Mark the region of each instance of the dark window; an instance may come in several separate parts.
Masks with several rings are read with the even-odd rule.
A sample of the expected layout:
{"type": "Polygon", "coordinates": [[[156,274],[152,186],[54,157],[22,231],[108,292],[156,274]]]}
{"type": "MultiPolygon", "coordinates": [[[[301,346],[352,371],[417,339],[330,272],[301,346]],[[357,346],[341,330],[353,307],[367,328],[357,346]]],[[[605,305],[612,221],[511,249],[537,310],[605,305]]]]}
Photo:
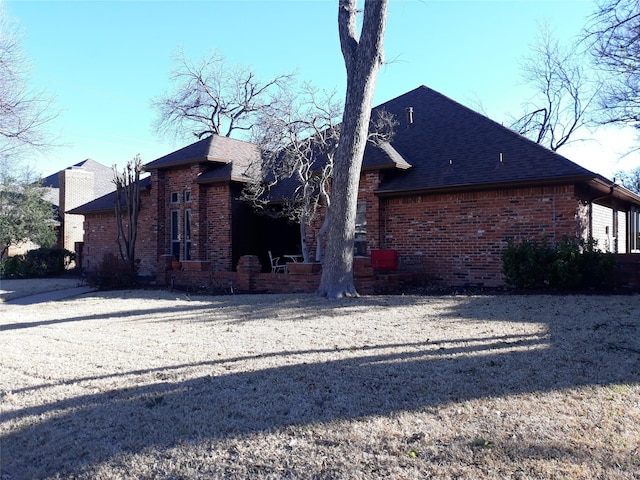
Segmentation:
{"type": "Polygon", "coordinates": [[[355,227],[354,250],[354,256],[366,256],[367,252],[366,236],[367,232],[366,209],[366,201],[358,201],[357,206],[355,227]]]}
{"type": "Polygon", "coordinates": [[[191,255],[191,248],[192,244],[191,233],[191,210],[185,210],[184,215],[184,239],[185,243],[184,258],[186,260],[191,260],[192,256],[191,255]]]}
{"type": "Polygon", "coordinates": [[[171,192],[170,197],[170,201],[172,204],[176,204],[179,203],[179,193],[177,192],[171,192]]]}
{"type": "Polygon", "coordinates": [[[171,255],[177,259],[180,259],[180,232],[179,215],[179,211],[171,211],[171,255]]]}
{"type": "Polygon", "coordinates": [[[191,192],[190,190],[186,190],[185,189],[183,199],[184,197],[184,202],[187,203],[191,202],[191,192]]]}

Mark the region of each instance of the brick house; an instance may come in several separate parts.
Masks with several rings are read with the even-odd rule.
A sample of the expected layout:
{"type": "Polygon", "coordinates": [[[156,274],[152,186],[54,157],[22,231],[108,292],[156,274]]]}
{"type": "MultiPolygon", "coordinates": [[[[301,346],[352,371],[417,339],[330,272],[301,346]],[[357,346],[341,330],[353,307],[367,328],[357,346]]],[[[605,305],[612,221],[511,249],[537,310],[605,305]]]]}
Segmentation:
{"type": "Polygon", "coordinates": [[[82,215],[68,213],[74,208],[114,191],[113,174],[112,168],[104,165],[89,158],[51,175],[43,179],[42,186],[45,190],[47,200],[57,207],[60,213],[60,226],[57,245],[73,252],[77,242],[83,242],[83,223],[84,219],[82,215]]]}
{"type": "MultiPolygon", "coordinates": [[[[83,243],[83,215],[70,213],[71,210],[103,196],[115,190],[112,168],[88,158],[65,169],[61,170],[42,179],[43,199],[52,204],[57,213],[57,245],[70,251],[74,251],[83,243]]],[[[27,241],[9,249],[9,255],[22,254],[29,250],[38,248],[40,245],[27,241]]]]}
{"type": "MultiPolygon", "coordinates": [[[[377,107],[395,115],[400,124],[390,145],[366,147],[359,192],[356,255],[367,257],[373,250],[397,251],[398,271],[422,273],[448,285],[481,284],[488,286],[502,286],[501,255],[509,239],[548,237],[552,242],[565,236],[597,239],[600,247],[616,253],[640,253],[640,196],[528,140],[484,116],[422,85],[377,107]]],[[[297,253],[297,226],[259,216],[238,199],[243,183],[250,181],[246,168],[260,156],[255,145],[225,137],[211,136],[147,164],[150,177],[144,180],[138,249],[142,270],[167,281],[167,260],[177,256],[183,263],[180,280],[202,283],[236,270],[242,256],[258,255],[264,272],[268,270],[267,250],[276,254],[297,253]]],[[[116,251],[112,194],[72,210],[85,215],[85,268],[95,266],[107,251],[116,251]]],[[[315,243],[313,228],[309,232],[309,245],[315,243]]]]}

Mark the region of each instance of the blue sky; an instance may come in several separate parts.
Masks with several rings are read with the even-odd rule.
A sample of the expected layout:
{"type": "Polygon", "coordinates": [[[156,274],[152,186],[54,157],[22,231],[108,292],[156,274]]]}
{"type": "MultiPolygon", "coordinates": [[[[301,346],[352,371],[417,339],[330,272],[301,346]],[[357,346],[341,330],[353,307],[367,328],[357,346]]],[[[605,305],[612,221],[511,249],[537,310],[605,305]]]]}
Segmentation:
{"type": "MultiPolygon", "coordinates": [[[[251,66],[261,79],[296,70],[300,80],[307,80],[324,89],[337,89],[341,96],[345,85],[345,72],[337,35],[337,0],[256,1],[240,0],[164,1],[154,0],[68,1],[4,0],[6,12],[19,22],[24,35],[23,48],[32,65],[32,85],[45,88],[55,99],[61,114],[50,129],[62,145],[30,160],[44,176],[90,157],[106,165],[121,165],[140,152],[145,164],[188,143],[160,137],[151,130],[155,114],[150,101],[170,89],[169,78],[172,54],[181,46],[188,57],[198,58],[217,48],[230,62],[251,66]]],[[[568,40],[579,34],[595,4],[590,0],[506,0],[502,1],[412,0],[391,0],[385,42],[386,59],[391,62],[381,69],[374,103],[379,104],[423,84],[473,108],[482,110],[495,121],[506,122],[510,113],[517,114],[531,93],[520,81],[519,62],[535,40],[538,22],[546,21],[560,39],[568,40]]],[[[621,156],[636,141],[632,132],[610,128],[581,134],[590,141],[576,143],[558,152],[598,173],[610,176],[615,169],[640,166],[640,155],[621,156]]]]}

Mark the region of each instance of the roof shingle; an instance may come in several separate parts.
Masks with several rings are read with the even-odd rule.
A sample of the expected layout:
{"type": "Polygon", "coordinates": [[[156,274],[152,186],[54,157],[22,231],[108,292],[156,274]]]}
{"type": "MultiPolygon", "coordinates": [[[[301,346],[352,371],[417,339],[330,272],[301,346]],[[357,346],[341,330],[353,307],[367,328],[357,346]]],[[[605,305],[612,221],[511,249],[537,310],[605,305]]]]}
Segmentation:
{"type": "Polygon", "coordinates": [[[551,182],[563,179],[592,179],[596,174],[555,153],[472,110],[425,86],[421,86],[377,107],[394,114],[400,122],[392,142],[393,148],[411,165],[410,169],[403,171],[396,170],[387,174],[379,189],[378,193],[411,192],[446,188],[477,187],[499,184],[520,183],[532,181],[551,182]],[[407,125],[405,110],[413,106],[413,125],[407,125]]]}
{"type": "Polygon", "coordinates": [[[256,145],[243,141],[216,135],[212,135],[155,160],[145,165],[146,170],[151,170],[198,163],[214,162],[223,164],[236,163],[246,164],[248,161],[259,158],[259,151],[256,145]]]}

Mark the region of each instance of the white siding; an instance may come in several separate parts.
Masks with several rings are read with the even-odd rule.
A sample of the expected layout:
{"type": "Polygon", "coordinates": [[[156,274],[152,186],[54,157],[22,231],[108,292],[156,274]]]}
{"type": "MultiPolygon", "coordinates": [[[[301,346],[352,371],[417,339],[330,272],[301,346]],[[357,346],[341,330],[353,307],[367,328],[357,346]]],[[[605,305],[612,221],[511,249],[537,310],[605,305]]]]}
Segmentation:
{"type": "Polygon", "coordinates": [[[618,249],[617,253],[627,253],[627,213],[623,211],[618,211],[618,249]]]}
{"type": "Polygon", "coordinates": [[[614,252],[613,220],[613,213],[612,209],[598,204],[592,204],[592,238],[597,241],[597,246],[601,251],[614,252]]]}

